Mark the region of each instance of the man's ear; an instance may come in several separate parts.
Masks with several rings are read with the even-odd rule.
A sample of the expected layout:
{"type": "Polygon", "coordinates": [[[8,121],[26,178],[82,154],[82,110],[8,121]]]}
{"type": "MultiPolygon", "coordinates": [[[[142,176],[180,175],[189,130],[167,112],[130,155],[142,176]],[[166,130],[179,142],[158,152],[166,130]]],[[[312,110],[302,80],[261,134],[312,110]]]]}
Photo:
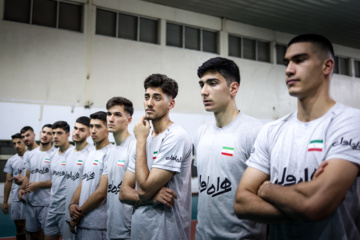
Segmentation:
{"type": "Polygon", "coordinates": [[[323,73],[326,75],[328,75],[332,73],[334,68],[334,60],[330,58],[329,58],[325,60],[323,66],[323,73]]]}
{"type": "Polygon", "coordinates": [[[175,100],[171,98],[169,101],[169,110],[170,110],[175,107],[175,100]]]}
{"type": "Polygon", "coordinates": [[[239,83],[235,82],[232,82],[229,87],[229,92],[231,96],[235,97],[239,89],[239,83]]]}

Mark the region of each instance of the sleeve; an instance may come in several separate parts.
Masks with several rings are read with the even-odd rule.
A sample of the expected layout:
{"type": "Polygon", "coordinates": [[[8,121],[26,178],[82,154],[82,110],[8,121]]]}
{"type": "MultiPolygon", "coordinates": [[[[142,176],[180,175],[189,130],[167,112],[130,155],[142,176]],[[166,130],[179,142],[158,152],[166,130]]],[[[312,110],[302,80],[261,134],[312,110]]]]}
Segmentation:
{"type": "Polygon", "coordinates": [[[129,155],[129,163],[127,167],[127,171],[128,170],[133,173],[135,173],[135,168],[136,152],[136,143],[134,140],[134,144],[129,155]]]}
{"type": "Polygon", "coordinates": [[[246,164],[250,167],[252,167],[261,171],[267,174],[270,174],[270,153],[268,143],[268,127],[264,126],[260,131],[256,139],[249,158],[246,162],[246,164]]]}
{"type": "Polygon", "coordinates": [[[360,120],[360,111],[351,110],[355,111],[349,114],[344,112],[332,123],[328,133],[328,137],[325,143],[325,148],[327,151],[325,156],[325,160],[335,159],[343,159],[354,163],[360,166],[360,130],[359,126],[360,120]]]}
{"type": "Polygon", "coordinates": [[[246,150],[246,159],[249,159],[252,150],[254,146],[254,144],[259,133],[263,125],[260,123],[255,122],[257,123],[252,126],[251,125],[249,131],[247,135],[246,147],[245,152],[246,150]]]}
{"type": "Polygon", "coordinates": [[[127,150],[127,154],[128,158],[126,160],[124,165],[124,169],[125,171],[127,170],[131,160],[133,151],[135,151],[136,145],[136,140],[133,140],[129,145],[127,150]]]}
{"type": "Polygon", "coordinates": [[[6,164],[3,170],[4,172],[9,174],[13,174],[13,170],[11,166],[11,162],[13,158],[12,156],[11,158],[7,160],[6,164]]]}
{"type": "Polygon", "coordinates": [[[103,162],[104,166],[103,170],[102,175],[108,175],[108,171],[109,165],[108,167],[110,155],[112,155],[111,152],[113,151],[108,152],[105,156],[103,162]]]}
{"type": "Polygon", "coordinates": [[[197,151],[197,147],[200,133],[201,129],[198,129],[194,142],[194,166],[197,167],[197,155],[196,157],[197,151]]]}
{"type": "Polygon", "coordinates": [[[156,155],[156,158],[153,163],[152,168],[157,168],[166,170],[174,172],[180,172],[183,161],[187,159],[187,158],[191,152],[191,142],[189,138],[182,132],[178,131],[179,132],[172,131],[164,137],[156,155]]]}
{"type": "MultiPolygon", "coordinates": [[[[33,154],[32,153],[28,153],[30,154],[27,154],[24,160],[25,162],[25,176],[26,174],[26,170],[31,170],[30,167],[31,169],[30,164],[30,159],[33,154]]],[[[33,151],[35,151],[34,149],[33,151]]]]}

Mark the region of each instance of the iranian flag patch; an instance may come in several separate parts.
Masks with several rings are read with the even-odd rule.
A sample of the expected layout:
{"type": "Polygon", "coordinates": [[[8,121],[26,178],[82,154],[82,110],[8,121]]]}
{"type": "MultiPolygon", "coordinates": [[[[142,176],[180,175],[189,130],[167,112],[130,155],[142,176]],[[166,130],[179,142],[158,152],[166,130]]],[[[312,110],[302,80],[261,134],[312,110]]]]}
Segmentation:
{"type": "Polygon", "coordinates": [[[94,160],[93,165],[98,165],[99,160],[94,160]]]}
{"type": "Polygon", "coordinates": [[[124,164],[125,160],[118,160],[117,165],[117,166],[122,167],[124,167],[124,164]]]}
{"type": "Polygon", "coordinates": [[[225,145],[222,149],[222,150],[221,154],[227,156],[233,156],[234,152],[234,148],[229,147],[225,147],[225,145]]]}
{"type": "Polygon", "coordinates": [[[63,160],[61,164],[62,165],[66,165],[66,160],[63,160]]]}
{"type": "Polygon", "coordinates": [[[77,165],[82,165],[83,164],[83,160],[77,160],[77,165]]]}
{"type": "Polygon", "coordinates": [[[156,159],[158,154],[158,151],[155,151],[153,154],[153,159],[156,159]]]}
{"type": "Polygon", "coordinates": [[[311,141],[310,142],[308,148],[308,152],[315,151],[317,151],[322,152],[323,146],[323,140],[313,140],[311,141]]]}
{"type": "Polygon", "coordinates": [[[46,163],[50,163],[50,158],[49,160],[48,158],[43,161],[46,163]]]}

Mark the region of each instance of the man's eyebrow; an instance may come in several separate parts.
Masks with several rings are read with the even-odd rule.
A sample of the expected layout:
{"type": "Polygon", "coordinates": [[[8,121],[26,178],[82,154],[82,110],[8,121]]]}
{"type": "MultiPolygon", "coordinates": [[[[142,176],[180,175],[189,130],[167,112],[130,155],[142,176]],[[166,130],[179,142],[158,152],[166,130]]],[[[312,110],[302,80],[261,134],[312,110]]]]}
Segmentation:
{"type": "Polygon", "coordinates": [[[310,56],[306,53],[300,53],[295,55],[294,55],[289,58],[284,58],[284,62],[287,62],[291,60],[291,59],[295,59],[301,57],[305,57],[310,56]]]}

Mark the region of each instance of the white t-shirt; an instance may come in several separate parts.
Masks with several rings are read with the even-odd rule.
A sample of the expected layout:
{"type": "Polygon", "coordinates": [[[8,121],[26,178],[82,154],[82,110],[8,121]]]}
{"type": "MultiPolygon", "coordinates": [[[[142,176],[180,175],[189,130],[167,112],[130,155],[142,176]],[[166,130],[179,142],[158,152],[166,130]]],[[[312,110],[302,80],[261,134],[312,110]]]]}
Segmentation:
{"type": "MultiPolygon", "coordinates": [[[[81,192],[79,202],[80,207],[84,204],[94,191],[98,188],[104,168],[106,164],[105,160],[108,153],[114,147],[111,143],[105,147],[99,150],[94,150],[89,153],[83,169],[82,184],[81,192]]],[[[81,228],[97,230],[106,230],[107,226],[107,215],[106,198],[98,207],[94,209],[90,212],[85,215],[80,221],[79,227],[81,228]]]]}
{"type": "Polygon", "coordinates": [[[63,214],[66,208],[65,204],[66,196],[66,179],[65,181],[66,173],[66,161],[67,157],[73,148],[74,148],[71,144],[63,154],[59,154],[59,149],[57,149],[51,161],[50,165],[50,169],[52,176],[51,196],[50,201],[50,206],[48,211],[54,213],[59,214],[63,214]]]}
{"type": "MultiPolygon", "coordinates": [[[[7,161],[3,171],[6,173],[10,174],[14,177],[16,177],[20,175],[24,176],[26,175],[25,170],[25,163],[26,155],[29,153],[25,152],[23,156],[18,156],[20,155],[16,154],[13,156],[7,161]]],[[[18,198],[18,191],[20,187],[20,185],[18,185],[13,182],[11,188],[11,197],[10,201],[16,201],[16,202],[20,201],[18,198]]]]}
{"type": "MultiPolygon", "coordinates": [[[[192,156],[191,152],[192,148],[191,140],[188,134],[182,127],[174,123],[154,139],[149,135],[146,146],[147,161],[148,169],[157,168],[175,172],[174,175],[165,186],[173,190],[177,194],[178,198],[172,208],[167,207],[162,204],[148,205],[135,208],[132,218],[131,231],[131,239],[135,239],[174,240],[178,239],[183,240],[190,239],[191,217],[191,160],[192,156]]],[[[127,169],[135,174],[135,162],[136,156],[134,151],[131,155],[130,163],[127,169]]]]}
{"type": "Polygon", "coordinates": [[[135,136],[131,135],[121,144],[114,146],[109,153],[106,160],[107,164],[104,168],[103,175],[108,175],[107,206],[107,214],[108,218],[107,231],[107,236],[111,239],[130,239],[131,235],[131,225],[132,211],[133,209],[131,205],[123,204],[119,201],[119,194],[122,181],[128,165],[131,151],[135,148],[136,144],[135,136]]]}
{"type": "Polygon", "coordinates": [[[95,148],[92,144],[88,144],[80,151],[76,152],[74,147],[71,151],[68,156],[66,162],[66,195],[65,214],[65,218],[68,222],[69,221],[71,220],[68,207],[72,199],[74,193],[80,182],[82,178],[83,172],[83,168],[88,155],[90,151],[94,150],[95,148]]]}
{"type": "MultiPolygon", "coordinates": [[[[296,112],[274,122],[267,124],[260,132],[254,146],[253,152],[250,158],[247,162],[248,166],[255,168],[265,173],[270,175],[270,182],[285,186],[311,180],[315,171],[322,161],[333,159],[343,159],[354,163],[360,166],[360,111],[337,103],[323,116],[310,122],[305,123],[298,120],[296,112]]],[[[322,221],[316,222],[312,222],[273,224],[270,227],[270,239],[344,239],[360,239],[360,181],[358,176],[347,193],[345,199],[339,206],[332,216],[322,221]]]]}
{"type": "MultiPolygon", "coordinates": [[[[36,182],[47,181],[51,180],[50,162],[56,150],[56,147],[51,147],[51,149],[47,151],[40,151],[40,146],[31,151],[26,159],[26,163],[25,168],[30,171],[30,177],[29,182],[36,182]]],[[[33,206],[49,206],[51,192],[50,188],[38,188],[36,191],[29,193],[27,203],[33,206]]]]}
{"type": "Polygon", "coordinates": [[[245,161],[249,158],[253,144],[262,125],[259,121],[240,112],[232,122],[223,128],[218,128],[214,120],[201,126],[198,131],[195,143],[195,160],[194,164],[197,168],[199,183],[198,212],[196,232],[196,239],[265,239],[265,225],[251,221],[238,219],[234,211],[234,201],[237,187],[246,168],[245,161]]]}

